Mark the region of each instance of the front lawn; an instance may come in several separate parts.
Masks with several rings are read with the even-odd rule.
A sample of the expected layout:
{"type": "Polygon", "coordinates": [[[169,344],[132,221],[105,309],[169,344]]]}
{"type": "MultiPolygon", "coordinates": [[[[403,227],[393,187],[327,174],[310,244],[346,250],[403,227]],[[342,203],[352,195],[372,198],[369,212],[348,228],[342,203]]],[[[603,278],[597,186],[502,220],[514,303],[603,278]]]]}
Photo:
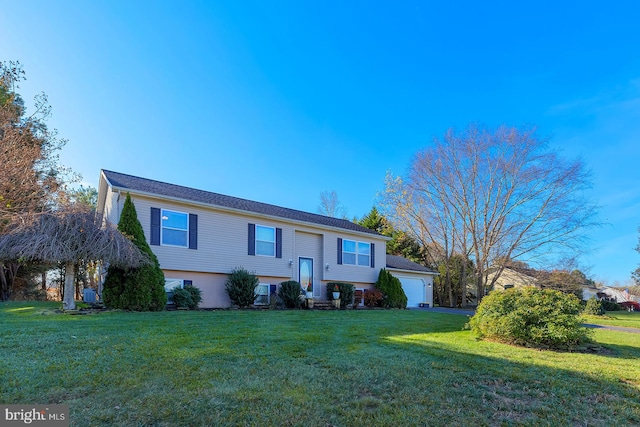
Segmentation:
{"type": "Polygon", "coordinates": [[[546,352],[475,340],[469,331],[462,331],[466,316],[413,311],[221,311],[141,313],[111,312],[80,316],[55,314],[47,304],[1,303],[0,308],[0,355],[0,403],[69,403],[73,426],[141,426],[284,425],[317,426],[425,425],[432,426],[569,425],[640,425],[640,335],[601,330],[594,331],[594,338],[608,349],[602,354],[585,354],[546,352]]]}
{"type": "Polygon", "coordinates": [[[588,316],[586,319],[587,323],[615,326],[627,327],[631,327],[640,329],[640,312],[614,311],[608,311],[605,316],[588,316]]]}

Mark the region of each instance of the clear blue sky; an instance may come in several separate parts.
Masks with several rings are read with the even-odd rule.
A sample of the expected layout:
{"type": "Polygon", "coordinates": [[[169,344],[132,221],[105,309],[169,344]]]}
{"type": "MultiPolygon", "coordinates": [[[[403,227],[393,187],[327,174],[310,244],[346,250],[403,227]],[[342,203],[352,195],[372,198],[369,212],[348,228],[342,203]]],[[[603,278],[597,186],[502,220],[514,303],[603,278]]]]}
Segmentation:
{"type": "Polygon", "coordinates": [[[335,190],[350,217],[365,215],[373,205],[387,171],[403,175],[414,153],[451,127],[462,128],[472,121],[487,125],[534,125],[569,157],[583,157],[594,173],[593,196],[602,206],[603,227],[593,233],[593,252],[582,261],[594,277],[623,284],[640,261],[634,250],[640,218],[640,3],[633,1],[533,2],[215,1],[24,1],[3,2],[0,15],[0,60],[21,60],[28,78],[20,90],[28,102],[39,90],[47,93],[54,112],[49,124],[70,141],[61,154],[62,163],[82,174],[85,183],[95,186],[102,168],[313,212],[317,210],[320,192],[335,190]]]}

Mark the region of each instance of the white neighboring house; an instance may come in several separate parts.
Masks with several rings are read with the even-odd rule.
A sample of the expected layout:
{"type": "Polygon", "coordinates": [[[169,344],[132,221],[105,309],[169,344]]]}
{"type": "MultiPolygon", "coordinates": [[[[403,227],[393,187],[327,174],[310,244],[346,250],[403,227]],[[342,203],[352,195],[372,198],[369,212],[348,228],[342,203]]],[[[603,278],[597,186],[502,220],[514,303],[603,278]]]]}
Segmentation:
{"type": "Polygon", "coordinates": [[[400,278],[412,304],[432,303],[432,281],[436,273],[420,265],[399,257],[386,257],[386,242],[388,237],[349,221],[162,182],[106,170],[101,170],[98,191],[98,212],[113,223],[118,223],[127,192],[131,196],[146,237],[164,272],[168,290],[189,284],[201,288],[203,300],[201,308],[222,308],[231,306],[224,284],[228,275],[234,268],[241,267],[253,272],[260,278],[258,303],[267,303],[281,281],[295,280],[306,286],[311,285],[314,298],[327,300],[326,284],[330,282],[347,282],[362,290],[372,289],[381,268],[385,267],[400,278]]]}

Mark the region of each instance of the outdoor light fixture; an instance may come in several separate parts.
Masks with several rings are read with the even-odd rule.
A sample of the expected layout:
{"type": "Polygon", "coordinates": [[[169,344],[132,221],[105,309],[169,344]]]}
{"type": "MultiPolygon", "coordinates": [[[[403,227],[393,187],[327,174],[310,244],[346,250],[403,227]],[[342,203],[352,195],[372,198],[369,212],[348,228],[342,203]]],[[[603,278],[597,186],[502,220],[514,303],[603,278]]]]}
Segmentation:
{"type": "Polygon", "coordinates": [[[325,266],[326,270],[329,270],[330,268],[329,262],[328,264],[327,262],[325,266]]]}
{"type": "Polygon", "coordinates": [[[293,264],[293,260],[291,259],[289,259],[289,265],[292,266],[293,264]]]}

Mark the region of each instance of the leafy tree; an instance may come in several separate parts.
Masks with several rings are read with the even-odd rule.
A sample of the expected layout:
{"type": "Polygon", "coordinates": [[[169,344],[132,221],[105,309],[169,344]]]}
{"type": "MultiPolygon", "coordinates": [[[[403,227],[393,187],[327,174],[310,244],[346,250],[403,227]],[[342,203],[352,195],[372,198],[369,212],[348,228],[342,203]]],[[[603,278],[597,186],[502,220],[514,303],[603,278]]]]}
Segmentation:
{"type": "Polygon", "coordinates": [[[130,237],[139,250],[152,261],[148,264],[135,268],[123,268],[115,266],[109,266],[103,289],[103,301],[108,307],[139,311],[159,311],[165,308],[167,301],[167,297],[164,287],[165,279],[157,258],[146,241],[142,227],[138,219],[136,210],[129,193],[127,193],[118,226],[118,230],[130,237]]]}
{"type": "Polygon", "coordinates": [[[390,221],[374,206],[369,213],[362,218],[356,221],[359,225],[376,231],[381,234],[393,238],[386,245],[386,253],[392,255],[398,255],[420,264],[426,265],[421,246],[417,241],[406,232],[396,229],[390,221]]]}
{"type": "MultiPolygon", "coordinates": [[[[457,253],[467,256],[473,260],[473,272],[478,298],[482,297],[487,286],[487,273],[498,259],[524,259],[535,256],[542,260],[545,256],[557,258],[564,250],[574,254],[581,250],[589,227],[596,225],[597,206],[588,198],[588,191],[591,186],[591,175],[581,160],[566,160],[547,146],[547,142],[536,134],[535,129],[521,129],[503,126],[496,129],[487,129],[472,125],[462,132],[448,131],[444,136],[416,155],[406,177],[388,176],[384,200],[391,218],[418,238],[424,248],[428,242],[441,247],[447,259],[457,253]]],[[[503,270],[499,267],[492,280],[497,280],[503,270]]]]}

